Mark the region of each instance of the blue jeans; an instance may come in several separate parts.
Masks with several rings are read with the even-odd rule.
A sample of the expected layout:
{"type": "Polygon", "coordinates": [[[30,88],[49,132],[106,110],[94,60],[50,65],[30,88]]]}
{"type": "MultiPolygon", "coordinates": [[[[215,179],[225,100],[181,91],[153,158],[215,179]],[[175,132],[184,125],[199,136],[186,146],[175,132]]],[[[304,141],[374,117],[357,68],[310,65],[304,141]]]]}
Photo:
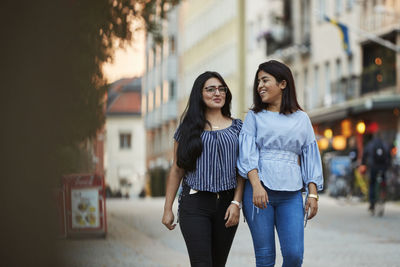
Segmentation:
{"type": "Polygon", "coordinates": [[[247,180],[245,187],[243,199],[243,211],[252,235],[257,267],[266,266],[274,266],[276,254],[275,249],[275,237],[274,228],[276,227],[280,243],[283,259],[283,263],[282,267],[297,267],[302,265],[304,249],[304,221],[303,200],[301,191],[290,192],[284,191],[276,191],[270,190],[264,187],[267,191],[269,199],[269,203],[266,209],[259,209],[253,205],[252,199],[253,195],[252,185],[247,180]]]}

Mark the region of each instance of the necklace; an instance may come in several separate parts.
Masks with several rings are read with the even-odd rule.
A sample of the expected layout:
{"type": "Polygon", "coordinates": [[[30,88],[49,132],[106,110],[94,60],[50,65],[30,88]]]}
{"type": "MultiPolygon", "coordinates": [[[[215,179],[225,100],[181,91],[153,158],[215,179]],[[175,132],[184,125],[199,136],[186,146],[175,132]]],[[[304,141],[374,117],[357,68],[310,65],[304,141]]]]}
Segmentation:
{"type": "Polygon", "coordinates": [[[213,129],[219,129],[221,127],[217,126],[212,126],[213,129]]]}

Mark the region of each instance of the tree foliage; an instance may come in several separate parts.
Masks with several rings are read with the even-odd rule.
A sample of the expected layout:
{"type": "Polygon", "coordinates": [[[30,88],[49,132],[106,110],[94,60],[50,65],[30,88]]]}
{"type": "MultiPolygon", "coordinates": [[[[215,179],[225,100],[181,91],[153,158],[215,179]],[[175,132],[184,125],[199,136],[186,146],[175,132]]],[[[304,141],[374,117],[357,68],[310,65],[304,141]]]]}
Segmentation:
{"type": "Polygon", "coordinates": [[[8,220],[2,220],[3,235],[1,245],[7,247],[7,254],[2,259],[3,264],[11,266],[61,266],[54,263],[54,247],[50,241],[57,226],[51,215],[54,202],[50,197],[52,190],[57,187],[60,177],[68,162],[78,162],[73,157],[80,153],[74,153],[79,144],[95,135],[104,123],[104,104],[107,82],[102,73],[102,65],[112,60],[115,40],[128,41],[132,40],[131,23],[133,19],[143,20],[146,30],[159,34],[159,16],[164,16],[168,7],[176,4],[180,1],[166,0],[54,0],[21,1],[6,0],[2,2],[0,21],[2,29],[2,93],[0,109],[3,119],[0,143],[4,157],[1,176],[2,182],[0,200],[3,204],[3,216],[8,220]]]}

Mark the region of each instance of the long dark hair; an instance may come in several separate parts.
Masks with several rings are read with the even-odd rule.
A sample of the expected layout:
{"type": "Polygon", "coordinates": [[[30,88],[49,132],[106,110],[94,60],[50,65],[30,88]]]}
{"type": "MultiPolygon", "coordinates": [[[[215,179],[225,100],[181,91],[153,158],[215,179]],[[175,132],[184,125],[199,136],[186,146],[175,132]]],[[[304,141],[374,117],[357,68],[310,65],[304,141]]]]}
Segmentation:
{"type": "Polygon", "coordinates": [[[259,65],[258,69],[255,76],[253,90],[253,105],[252,110],[256,113],[268,108],[268,104],[262,102],[261,98],[258,92],[258,75],[261,70],[271,75],[275,78],[278,83],[282,82],[284,80],[286,81],[286,85],[285,89],[283,89],[281,105],[280,109],[280,113],[285,114],[289,114],[302,109],[297,101],[295,85],[292,73],[289,67],[282,63],[275,60],[270,60],[259,65]]]}
{"type": "MultiPolygon", "coordinates": [[[[203,146],[201,138],[201,135],[204,130],[206,123],[210,124],[205,117],[206,106],[203,100],[202,94],[204,85],[209,78],[217,78],[222,84],[224,86],[228,87],[220,74],[216,72],[207,71],[198,76],[194,82],[187,106],[181,117],[179,129],[179,144],[177,150],[177,165],[181,168],[188,172],[192,171],[196,169],[196,163],[197,159],[201,154],[203,150],[203,146]]],[[[231,104],[232,94],[228,88],[225,99],[225,103],[221,110],[222,114],[227,117],[231,118],[231,104]]]]}

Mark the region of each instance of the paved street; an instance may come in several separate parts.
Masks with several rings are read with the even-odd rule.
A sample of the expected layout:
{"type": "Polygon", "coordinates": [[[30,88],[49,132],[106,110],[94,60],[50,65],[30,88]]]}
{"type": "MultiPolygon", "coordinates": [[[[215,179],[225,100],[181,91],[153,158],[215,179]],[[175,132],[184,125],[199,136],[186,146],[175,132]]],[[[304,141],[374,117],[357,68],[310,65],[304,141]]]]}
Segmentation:
{"type": "MultiPolygon", "coordinates": [[[[370,266],[389,267],[400,267],[400,203],[387,203],[386,208],[386,213],[383,218],[370,216],[367,212],[367,204],[356,201],[338,200],[322,196],[320,202],[320,211],[317,217],[309,222],[305,231],[305,255],[303,267],[337,267],[366,267],[370,266]]],[[[107,200],[107,211],[109,231],[106,239],[94,239],[60,240],[59,247],[67,251],[66,255],[68,266],[136,266],[140,267],[153,266],[190,266],[182,236],[178,227],[172,231],[167,230],[160,222],[163,208],[163,198],[133,200],[113,199],[107,200]]],[[[242,219],[227,263],[227,267],[255,266],[251,237],[247,225],[242,219]]],[[[276,266],[281,266],[282,260],[278,253],[276,266]]],[[[280,252],[278,243],[277,253],[280,252]]]]}

